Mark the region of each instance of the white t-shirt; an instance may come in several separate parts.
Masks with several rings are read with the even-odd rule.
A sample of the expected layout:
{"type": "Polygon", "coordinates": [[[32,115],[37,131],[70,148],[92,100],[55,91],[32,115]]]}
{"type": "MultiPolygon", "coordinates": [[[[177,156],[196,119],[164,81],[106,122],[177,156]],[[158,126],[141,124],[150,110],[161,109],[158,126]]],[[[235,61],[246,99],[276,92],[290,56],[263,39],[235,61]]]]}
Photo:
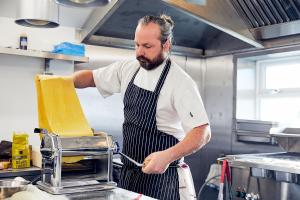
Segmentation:
{"type": "MultiPolygon", "coordinates": [[[[160,93],[157,104],[156,118],[158,130],[174,136],[181,141],[184,137],[186,133],[195,127],[209,123],[207,115],[198,89],[195,83],[190,76],[186,73],[173,61],[171,61],[171,66],[160,93]]],[[[97,88],[103,97],[107,97],[115,93],[121,93],[123,98],[127,88],[127,87],[134,74],[139,69],[139,64],[137,60],[131,61],[122,61],[116,62],[106,67],[97,69],[93,71],[93,77],[97,88]]],[[[154,69],[149,71],[141,68],[135,78],[134,84],[139,87],[150,91],[154,91],[165,65],[165,61],[161,65],[154,69]]]]}

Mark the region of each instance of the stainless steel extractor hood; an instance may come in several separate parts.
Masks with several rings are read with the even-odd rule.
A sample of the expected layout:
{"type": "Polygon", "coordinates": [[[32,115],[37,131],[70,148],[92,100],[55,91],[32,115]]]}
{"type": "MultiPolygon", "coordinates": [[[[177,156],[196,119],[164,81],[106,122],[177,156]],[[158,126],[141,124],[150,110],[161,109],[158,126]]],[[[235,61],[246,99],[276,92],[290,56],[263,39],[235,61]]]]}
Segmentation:
{"type": "MultiPolygon", "coordinates": [[[[95,9],[79,34],[82,42],[87,44],[118,47],[129,48],[134,48],[134,34],[138,19],[146,15],[158,15],[164,13],[170,15],[175,22],[174,35],[174,45],[173,52],[198,56],[212,55],[244,49],[249,49],[257,47],[262,47],[260,43],[256,41],[242,20],[237,21],[244,29],[239,33],[222,27],[206,20],[184,8],[183,5],[178,6],[169,1],[153,0],[151,2],[148,0],[113,0],[106,6],[95,9]]],[[[225,4],[230,8],[239,20],[239,17],[231,4],[225,4]]],[[[198,8],[202,8],[201,5],[184,2],[187,5],[191,5],[198,8]]],[[[207,0],[203,8],[211,5],[211,0],[207,0]]],[[[235,25],[237,20],[231,20],[235,25]]]]}
{"type": "Polygon", "coordinates": [[[244,20],[252,33],[257,40],[265,40],[288,36],[295,35],[300,33],[300,0],[230,0],[233,5],[239,14],[244,20]]]}
{"type": "MultiPolygon", "coordinates": [[[[243,1],[249,7],[255,5],[253,2],[266,2],[271,2],[273,6],[278,3],[272,0],[208,0],[202,5],[191,3],[187,0],[151,0],[112,0],[111,3],[104,7],[95,9],[90,18],[83,27],[79,34],[81,42],[88,44],[129,48],[134,48],[133,42],[135,29],[138,19],[146,15],[158,15],[164,13],[172,16],[175,23],[174,34],[174,51],[185,54],[200,56],[213,56],[258,48],[289,44],[300,41],[300,37],[292,40],[282,39],[278,43],[278,39],[287,36],[297,36],[299,27],[298,25],[298,8],[299,0],[277,0],[282,5],[284,1],[286,5],[281,7],[288,15],[290,9],[294,17],[290,17],[288,22],[284,21],[278,21],[277,24],[264,24],[263,26],[253,27],[250,20],[257,20],[255,17],[263,15],[262,12],[254,15],[256,8],[251,9],[252,16],[244,16],[245,7],[241,7],[243,1]],[[284,28],[276,35],[274,31],[275,26],[279,26],[279,30],[284,28]],[[292,31],[287,30],[288,25],[292,31]]],[[[265,16],[269,10],[264,8],[265,16]]]]}
{"type": "Polygon", "coordinates": [[[57,4],[52,0],[21,0],[20,2],[19,0],[19,5],[17,13],[17,18],[14,23],[16,23],[23,26],[33,27],[46,28],[53,28],[59,26],[59,8],[57,4]]]}

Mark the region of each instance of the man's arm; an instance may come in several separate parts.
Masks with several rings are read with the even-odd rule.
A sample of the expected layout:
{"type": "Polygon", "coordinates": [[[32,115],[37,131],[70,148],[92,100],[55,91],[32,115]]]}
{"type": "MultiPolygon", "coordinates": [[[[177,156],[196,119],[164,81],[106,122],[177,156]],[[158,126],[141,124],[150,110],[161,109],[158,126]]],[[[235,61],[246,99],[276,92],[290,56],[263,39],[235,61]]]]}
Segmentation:
{"type": "Polygon", "coordinates": [[[72,77],[74,84],[75,88],[82,88],[91,87],[95,87],[95,83],[94,81],[93,74],[92,70],[82,70],[75,72],[72,76],[72,77]]]}
{"type": "Polygon", "coordinates": [[[165,172],[168,167],[170,163],[183,157],[191,154],[202,148],[205,144],[209,142],[211,135],[210,126],[207,124],[192,129],[191,131],[187,133],[186,137],[180,142],[174,146],[167,149],[163,151],[155,152],[146,157],[144,161],[144,165],[145,165],[142,170],[144,173],[151,174],[161,174],[165,172]]]}

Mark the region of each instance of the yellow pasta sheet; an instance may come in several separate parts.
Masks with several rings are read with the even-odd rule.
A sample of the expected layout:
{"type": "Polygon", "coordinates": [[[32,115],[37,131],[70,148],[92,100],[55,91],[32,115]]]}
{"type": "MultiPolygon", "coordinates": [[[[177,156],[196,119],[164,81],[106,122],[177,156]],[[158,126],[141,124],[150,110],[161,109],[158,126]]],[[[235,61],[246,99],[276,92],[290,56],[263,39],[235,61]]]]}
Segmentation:
{"type": "Polygon", "coordinates": [[[70,78],[57,76],[43,75],[37,75],[35,79],[38,101],[38,111],[39,127],[47,129],[48,131],[64,137],[88,136],[92,136],[93,133],[85,117],[78,98],[74,87],[73,80],[70,78]]]}

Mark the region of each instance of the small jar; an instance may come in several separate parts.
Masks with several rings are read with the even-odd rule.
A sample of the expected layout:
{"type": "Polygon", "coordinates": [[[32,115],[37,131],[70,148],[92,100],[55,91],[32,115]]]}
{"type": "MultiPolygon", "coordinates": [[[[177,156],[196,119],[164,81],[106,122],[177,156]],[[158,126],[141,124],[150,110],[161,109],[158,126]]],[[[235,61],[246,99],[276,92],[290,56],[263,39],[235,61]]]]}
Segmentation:
{"type": "Polygon", "coordinates": [[[27,39],[27,35],[23,33],[22,35],[21,33],[19,44],[19,48],[25,50],[27,50],[28,40],[27,39]]]}

